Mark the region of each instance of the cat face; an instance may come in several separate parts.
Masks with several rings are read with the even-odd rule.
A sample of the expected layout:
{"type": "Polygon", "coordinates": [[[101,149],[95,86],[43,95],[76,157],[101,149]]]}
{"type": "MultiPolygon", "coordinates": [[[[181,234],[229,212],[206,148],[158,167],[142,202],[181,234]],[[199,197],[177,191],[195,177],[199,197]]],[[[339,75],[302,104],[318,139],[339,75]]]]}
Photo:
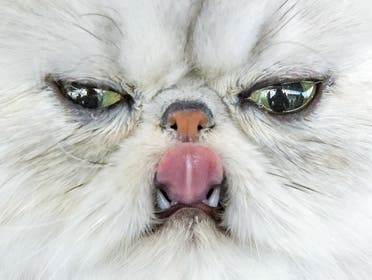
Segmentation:
{"type": "Polygon", "coordinates": [[[79,278],[199,279],[367,279],[371,272],[371,198],[370,189],[372,156],[370,114],[372,103],[370,99],[372,54],[370,2],[359,0],[358,5],[343,1],[146,1],[2,1],[0,32],[0,132],[0,207],[1,263],[4,277],[79,278]]]}

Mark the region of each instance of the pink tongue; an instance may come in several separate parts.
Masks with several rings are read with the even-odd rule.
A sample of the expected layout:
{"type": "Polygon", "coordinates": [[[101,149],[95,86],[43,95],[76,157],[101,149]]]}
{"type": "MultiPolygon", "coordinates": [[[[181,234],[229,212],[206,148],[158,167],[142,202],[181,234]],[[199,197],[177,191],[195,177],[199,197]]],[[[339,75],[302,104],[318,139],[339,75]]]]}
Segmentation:
{"type": "Polygon", "coordinates": [[[164,190],[171,201],[186,203],[194,203],[203,201],[212,187],[221,183],[223,178],[223,170],[221,162],[215,152],[208,148],[197,144],[189,143],[183,143],[178,145],[174,148],[166,152],[159,162],[156,179],[160,186],[164,190]]]}

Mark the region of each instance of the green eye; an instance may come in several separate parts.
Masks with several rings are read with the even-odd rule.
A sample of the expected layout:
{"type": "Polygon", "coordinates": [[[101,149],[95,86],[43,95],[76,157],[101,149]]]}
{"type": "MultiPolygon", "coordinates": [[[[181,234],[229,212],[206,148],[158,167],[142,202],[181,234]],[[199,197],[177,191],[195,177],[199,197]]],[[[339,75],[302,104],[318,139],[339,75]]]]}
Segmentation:
{"type": "Polygon", "coordinates": [[[73,102],[82,106],[83,107],[92,109],[101,108],[106,108],[114,105],[118,103],[124,99],[128,99],[128,93],[124,97],[122,94],[110,89],[102,89],[97,87],[86,85],[81,84],[74,82],[57,82],[58,87],[59,87],[63,94],[73,101],[73,102]]]}
{"type": "Polygon", "coordinates": [[[243,97],[244,101],[247,101],[256,104],[260,108],[272,113],[282,114],[293,113],[299,111],[303,109],[310,104],[314,97],[316,93],[319,82],[309,81],[299,81],[301,82],[282,83],[284,84],[270,86],[260,89],[254,91],[250,93],[249,97],[243,97]]]}

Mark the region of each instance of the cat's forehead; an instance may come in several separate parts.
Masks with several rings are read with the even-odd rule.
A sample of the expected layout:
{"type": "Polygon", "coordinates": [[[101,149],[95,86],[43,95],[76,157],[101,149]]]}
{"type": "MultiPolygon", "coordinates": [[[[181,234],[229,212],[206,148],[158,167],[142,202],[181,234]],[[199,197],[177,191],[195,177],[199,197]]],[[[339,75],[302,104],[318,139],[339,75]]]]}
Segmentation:
{"type": "MultiPolygon", "coordinates": [[[[357,9],[346,1],[313,1],[283,0],[279,1],[263,0],[177,1],[128,1],[111,0],[107,1],[46,1],[36,11],[33,4],[10,4],[10,9],[4,10],[6,22],[10,22],[8,32],[12,32],[12,26],[22,25],[17,31],[16,37],[23,36],[31,57],[37,58],[39,67],[44,63],[48,71],[67,72],[71,75],[102,77],[107,75],[114,79],[118,76],[135,84],[148,85],[163,79],[171,81],[193,69],[197,69],[205,75],[225,74],[238,69],[248,68],[260,71],[299,64],[312,68],[340,62],[340,50],[346,58],[347,49],[354,49],[349,45],[357,43],[352,39],[352,35],[359,27],[351,20],[353,9],[357,9]]],[[[19,47],[25,55],[25,47],[19,47]]],[[[363,15],[358,7],[359,18],[363,15]]],[[[360,6],[363,7],[364,0],[360,0],[360,6]]]]}

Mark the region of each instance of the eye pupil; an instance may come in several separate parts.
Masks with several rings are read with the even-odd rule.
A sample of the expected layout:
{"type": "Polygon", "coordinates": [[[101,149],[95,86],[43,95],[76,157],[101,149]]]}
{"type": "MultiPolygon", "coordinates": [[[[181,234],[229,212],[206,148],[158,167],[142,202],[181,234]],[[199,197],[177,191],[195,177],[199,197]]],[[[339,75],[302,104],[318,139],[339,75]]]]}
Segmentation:
{"type": "Polygon", "coordinates": [[[275,112],[281,113],[287,110],[289,106],[289,100],[286,94],[284,94],[281,88],[276,88],[272,90],[271,90],[267,93],[267,97],[269,104],[270,108],[275,112]]]}
{"type": "Polygon", "coordinates": [[[82,88],[77,85],[75,83],[71,85],[71,89],[67,90],[67,94],[71,99],[73,102],[82,105],[83,107],[90,108],[90,109],[97,108],[99,105],[99,98],[97,92],[91,88],[82,88]]]}
{"type": "Polygon", "coordinates": [[[97,108],[99,105],[99,100],[96,93],[89,91],[89,92],[87,95],[79,97],[76,101],[78,103],[82,105],[87,108],[94,109],[92,108],[97,108]]]}
{"type": "Polygon", "coordinates": [[[303,109],[311,103],[317,91],[317,85],[320,82],[306,81],[301,81],[299,82],[291,82],[265,87],[252,92],[248,92],[249,96],[247,97],[245,92],[240,93],[244,105],[246,101],[257,105],[259,108],[269,112],[282,114],[293,113],[303,109]]]}

